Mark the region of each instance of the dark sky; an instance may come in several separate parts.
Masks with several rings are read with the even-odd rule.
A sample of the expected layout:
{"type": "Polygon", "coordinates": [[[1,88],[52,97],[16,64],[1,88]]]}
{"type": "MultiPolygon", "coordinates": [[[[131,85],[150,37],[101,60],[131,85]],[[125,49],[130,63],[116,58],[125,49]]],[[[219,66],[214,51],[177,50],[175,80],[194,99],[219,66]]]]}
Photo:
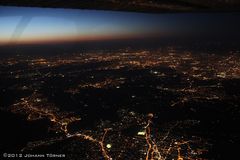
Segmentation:
{"type": "Polygon", "coordinates": [[[240,36],[240,13],[201,13],[155,14],[137,13],[123,12],[105,11],[85,10],[63,9],[30,8],[22,7],[0,7],[0,45],[12,43],[27,44],[59,42],[68,42],[83,41],[120,39],[143,38],[160,38],[175,37],[188,38],[190,37],[206,39],[210,38],[229,39],[234,39],[240,36]]]}

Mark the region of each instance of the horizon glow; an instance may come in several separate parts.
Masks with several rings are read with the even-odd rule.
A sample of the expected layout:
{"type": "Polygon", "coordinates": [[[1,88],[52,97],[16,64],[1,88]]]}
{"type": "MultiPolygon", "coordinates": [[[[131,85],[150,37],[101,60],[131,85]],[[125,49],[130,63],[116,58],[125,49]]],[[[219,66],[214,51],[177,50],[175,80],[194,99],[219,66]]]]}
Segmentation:
{"type": "Polygon", "coordinates": [[[240,25],[236,20],[239,20],[239,14],[236,16],[217,14],[213,15],[203,14],[152,14],[127,12],[105,11],[70,9],[62,9],[15,7],[4,7],[0,6],[0,44],[18,43],[19,44],[46,43],[69,42],[87,41],[96,40],[126,39],[137,38],[165,37],[170,36],[177,36],[200,35],[203,33],[209,34],[214,33],[214,35],[221,33],[226,30],[229,30],[230,34],[237,32],[240,25]],[[230,23],[222,24],[222,20],[230,23]],[[223,25],[218,28],[217,27],[221,24],[223,25]]]}

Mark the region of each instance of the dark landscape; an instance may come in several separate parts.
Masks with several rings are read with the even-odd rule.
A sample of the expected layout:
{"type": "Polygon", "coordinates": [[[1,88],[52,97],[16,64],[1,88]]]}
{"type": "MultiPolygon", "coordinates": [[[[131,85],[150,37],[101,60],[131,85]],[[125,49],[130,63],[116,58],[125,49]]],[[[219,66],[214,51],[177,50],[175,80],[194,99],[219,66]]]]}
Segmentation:
{"type": "Polygon", "coordinates": [[[223,159],[234,156],[238,149],[234,147],[239,141],[239,133],[238,129],[239,119],[239,97],[240,59],[238,51],[221,55],[210,53],[195,54],[187,50],[178,52],[173,46],[154,51],[142,50],[112,52],[90,53],[78,53],[48,57],[19,55],[10,58],[6,58],[1,61],[1,133],[1,151],[5,152],[22,153],[65,153],[67,159],[76,159],[80,157],[88,159],[140,159],[147,156],[163,159],[223,159]]]}

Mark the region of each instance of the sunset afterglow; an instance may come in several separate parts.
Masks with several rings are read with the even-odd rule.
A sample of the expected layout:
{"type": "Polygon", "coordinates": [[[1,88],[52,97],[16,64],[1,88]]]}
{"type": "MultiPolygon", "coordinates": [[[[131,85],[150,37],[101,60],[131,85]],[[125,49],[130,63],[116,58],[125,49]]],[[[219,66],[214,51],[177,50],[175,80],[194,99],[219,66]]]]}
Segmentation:
{"type": "Polygon", "coordinates": [[[65,9],[34,8],[20,7],[0,7],[0,44],[10,44],[12,43],[23,44],[69,42],[97,40],[126,39],[160,37],[158,38],[173,36],[184,37],[193,36],[202,37],[206,35],[212,37],[225,36],[222,35],[223,31],[228,30],[228,36],[237,36],[235,34],[240,26],[238,23],[231,23],[233,22],[237,22],[238,16],[233,16],[230,14],[221,15],[216,13],[215,15],[199,14],[194,16],[191,14],[152,14],[140,13],[108,11],[83,10],[65,9]],[[222,20],[229,22],[222,24],[222,20]],[[203,33],[209,33],[204,35],[203,33]]]}

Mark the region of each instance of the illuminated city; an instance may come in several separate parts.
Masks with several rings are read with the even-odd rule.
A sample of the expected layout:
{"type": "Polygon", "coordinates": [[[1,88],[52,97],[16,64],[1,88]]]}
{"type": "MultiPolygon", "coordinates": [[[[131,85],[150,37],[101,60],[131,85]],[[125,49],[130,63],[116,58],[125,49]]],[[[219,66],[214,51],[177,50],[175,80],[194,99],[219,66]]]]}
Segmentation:
{"type": "MultiPolygon", "coordinates": [[[[85,155],[92,159],[99,157],[106,159],[124,159],[131,156],[137,159],[201,159],[206,154],[212,145],[208,138],[196,134],[185,133],[187,129],[198,127],[201,123],[201,118],[193,119],[196,113],[201,112],[203,104],[212,104],[216,106],[220,103],[226,103],[230,109],[239,103],[239,93],[226,93],[226,81],[238,81],[240,77],[240,58],[237,52],[226,55],[204,54],[196,54],[189,52],[179,54],[177,50],[171,47],[164,50],[152,51],[140,50],[133,52],[128,51],[116,53],[76,53],[69,56],[56,56],[48,58],[34,57],[18,57],[1,60],[1,76],[15,82],[2,90],[2,92],[9,92],[13,90],[23,94],[8,108],[12,113],[24,115],[29,122],[44,119],[49,119],[49,131],[55,136],[34,142],[29,142],[26,147],[20,149],[24,152],[34,151],[43,148],[53,147],[62,141],[66,141],[66,145],[87,145],[85,155]],[[176,117],[166,117],[165,113],[176,115],[176,117]],[[23,79],[28,79],[32,83],[24,83],[23,79]],[[59,96],[63,97],[63,101],[56,98],[59,96]],[[86,129],[82,123],[89,125],[86,129]],[[15,69],[15,65],[23,67],[15,69]],[[28,71],[23,71],[26,66],[28,71]],[[69,110],[68,105],[73,106],[69,110]],[[84,74],[84,78],[79,79],[84,74]],[[74,107],[78,107],[77,112],[74,107]],[[168,121],[164,123],[160,120],[168,121]]],[[[73,147],[68,152],[83,154],[81,150],[73,147]]]]}

